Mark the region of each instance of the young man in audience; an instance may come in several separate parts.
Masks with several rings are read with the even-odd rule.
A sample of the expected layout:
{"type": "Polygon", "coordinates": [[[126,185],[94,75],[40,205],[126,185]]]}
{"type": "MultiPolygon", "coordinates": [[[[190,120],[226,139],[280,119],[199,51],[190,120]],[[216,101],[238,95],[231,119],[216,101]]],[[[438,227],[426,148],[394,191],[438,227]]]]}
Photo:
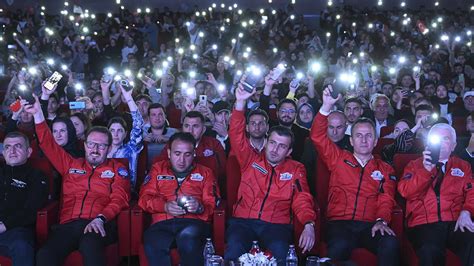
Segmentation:
{"type": "Polygon", "coordinates": [[[358,98],[353,97],[345,100],[344,105],[344,113],[346,117],[347,122],[347,126],[345,134],[350,136],[352,125],[355,121],[363,115],[363,109],[362,104],[358,98]]]}
{"type": "Polygon", "coordinates": [[[195,163],[195,151],[196,141],[190,133],[176,133],[170,138],[167,152],[168,159],[154,163],[141,189],[138,204],[145,211],[152,214],[152,224],[144,233],[144,247],[149,265],[171,265],[170,250],[173,242],[176,242],[182,265],[200,265],[204,264],[203,255],[203,250],[206,237],[209,237],[211,230],[209,223],[212,217],[219,196],[215,177],[211,169],[195,163]]]}

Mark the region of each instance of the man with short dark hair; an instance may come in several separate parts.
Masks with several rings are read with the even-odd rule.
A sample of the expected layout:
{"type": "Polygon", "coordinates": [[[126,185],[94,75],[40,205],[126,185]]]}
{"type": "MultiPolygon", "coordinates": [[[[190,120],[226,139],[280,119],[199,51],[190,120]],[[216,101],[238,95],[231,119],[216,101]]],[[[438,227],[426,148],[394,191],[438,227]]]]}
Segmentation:
{"type": "MultiPolygon", "coordinates": [[[[199,163],[207,165],[204,161],[209,160],[215,160],[215,164],[217,167],[217,169],[212,169],[216,172],[214,174],[219,177],[225,176],[226,164],[226,155],[224,150],[222,146],[218,140],[212,137],[204,136],[206,129],[205,124],[205,118],[200,112],[196,111],[190,111],[184,116],[182,131],[190,133],[196,140],[197,144],[195,152],[199,163]]],[[[162,160],[166,160],[167,156],[166,150],[169,149],[168,143],[161,153],[155,160],[158,161],[162,160]]]]}
{"type": "Polygon", "coordinates": [[[396,183],[396,179],[393,168],[386,163],[372,156],[373,149],[377,142],[377,138],[374,122],[366,118],[361,118],[354,122],[351,131],[350,142],[354,148],[353,152],[343,150],[333,143],[327,134],[328,116],[334,105],[341,97],[340,93],[336,100],[331,95],[331,85],[323,91],[323,104],[315,119],[311,131],[311,138],[318,151],[318,155],[323,159],[331,173],[329,181],[329,195],[327,210],[327,241],[328,257],[340,261],[348,260],[353,249],[360,246],[364,247],[377,254],[378,265],[399,265],[399,244],[388,224],[391,218],[391,213],[395,203],[394,199],[396,183]]]}
{"type": "Polygon", "coordinates": [[[27,162],[32,152],[28,138],[23,134],[19,132],[11,132],[6,135],[3,142],[3,156],[6,162],[0,166],[0,195],[3,199],[0,203],[0,254],[11,258],[13,265],[34,266],[35,247],[34,243],[35,236],[34,231],[37,212],[40,208],[44,206],[48,198],[48,179],[45,174],[35,169],[27,162]]]}
{"type": "Polygon", "coordinates": [[[135,101],[138,107],[138,109],[144,121],[144,125],[143,127],[144,131],[149,128],[150,124],[148,113],[149,113],[149,108],[152,103],[152,100],[150,96],[146,94],[141,94],[137,96],[135,101]]]}
{"type": "Polygon", "coordinates": [[[266,144],[266,139],[267,133],[269,129],[269,118],[267,113],[263,110],[259,109],[256,109],[249,112],[247,116],[246,123],[246,131],[249,137],[249,144],[255,152],[260,153],[262,152],[266,144]]]}
{"type": "Polygon", "coordinates": [[[251,93],[246,92],[240,83],[236,93],[235,109],[232,113],[229,132],[230,140],[241,169],[242,176],[238,190],[238,200],[234,205],[232,217],[226,232],[227,241],[225,257],[227,261],[236,259],[251,248],[252,240],[258,240],[261,248],[270,250],[280,266],[285,264],[285,259],[289,246],[292,242],[293,227],[292,222],[292,213],[305,226],[298,243],[304,252],[311,250],[315,240],[315,221],[316,217],[313,200],[308,189],[305,170],[302,164],[288,158],[292,151],[292,145],[295,139],[289,128],[282,126],[275,126],[270,130],[264,153],[258,153],[252,152],[249,142],[245,135],[245,118],[244,111],[247,101],[255,91],[251,93]]]}
{"type": "Polygon", "coordinates": [[[144,247],[149,265],[170,265],[170,247],[175,240],[176,242],[182,265],[202,265],[205,239],[209,234],[210,230],[209,224],[219,196],[215,177],[210,169],[194,162],[196,141],[190,133],[176,133],[170,139],[167,151],[169,159],[153,163],[150,173],[146,178],[142,187],[138,204],[144,210],[152,214],[152,225],[144,232],[144,247]]]}
{"type": "Polygon", "coordinates": [[[130,186],[127,168],[118,161],[107,159],[107,155],[110,150],[112,142],[112,136],[106,127],[93,127],[87,132],[84,147],[86,153],[85,158],[74,158],[55,142],[46,123],[37,96],[34,104],[25,106],[25,110],[33,115],[36,126],[36,130],[39,145],[45,155],[62,177],[62,203],[59,211],[60,220],[44,245],[37,253],[37,266],[61,265],[68,254],[77,249],[81,252],[85,265],[105,265],[105,247],[116,241],[117,237],[116,225],[114,220],[120,211],[128,206],[130,186]]]}
{"type": "Polygon", "coordinates": [[[345,134],[350,136],[351,128],[353,123],[359,118],[363,115],[363,109],[361,101],[357,98],[353,97],[354,98],[348,98],[344,103],[344,115],[346,116],[347,122],[347,126],[345,134]]]}

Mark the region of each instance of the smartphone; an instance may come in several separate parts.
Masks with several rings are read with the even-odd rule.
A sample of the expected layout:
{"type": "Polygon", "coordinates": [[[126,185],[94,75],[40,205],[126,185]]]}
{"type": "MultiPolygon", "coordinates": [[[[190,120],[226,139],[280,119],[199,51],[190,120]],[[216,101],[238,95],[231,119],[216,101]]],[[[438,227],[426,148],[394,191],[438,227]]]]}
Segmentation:
{"type": "Polygon", "coordinates": [[[7,48],[10,49],[15,49],[16,51],[17,47],[16,45],[8,45],[7,48]]]}
{"type": "Polygon", "coordinates": [[[85,109],[86,105],[85,102],[81,101],[76,101],[72,102],[69,102],[69,108],[70,110],[85,109]]]}
{"type": "Polygon", "coordinates": [[[123,87],[125,91],[129,91],[132,90],[132,87],[128,80],[124,79],[120,79],[122,80],[118,81],[122,87],[123,87]]]}
{"type": "Polygon", "coordinates": [[[271,78],[273,80],[278,80],[282,74],[286,71],[286,64],[281,63],[277,65],[278,66],[274,68],[273,71],[271,78]]]}
{"type": "Polygon", "coordinates": [[[415,90],[404,90],[405,94],[406,92],[406,97],[409,98],[413,96],[415,92],[415,90]]]}
{"type": "Polygon", "coordinates": [[[437,141],[432,139],[428,141],[428,149],[431,153],[431,162],[432,164],[436,164],[439,160],[441,146],[439,140],[437,141]]]}
{"type": "Polygon", "coordinates": [[[199,102],[203,102],[203,103],[207,104],[207,95],[199,95],[199,102]]]}
{"type": "Polygon", "coordinates": [[[431,126],[435,124],[437,122],[438,122],[439,115],[436,113],[434,113],[428,117],[426,121],[426,126],[431,126]]]}
{"type": "Polygon", "coordinates": [[[32,94],[32,93],[33,92],[28,89],[19,89],[18,92],[18,94],[20,97],[28,102],[28,104],[33,104],[35,103],[35,99],[32,94]]]}
{"type": "Polygon", "coordinates": [[[70,86],[69,85],[66,89],[66,96],[68,100],[68,102],[72,102],[76,100],[76,92],[74,87],[70,86]]]}
{"type": "Polygon", "coordinates": [[[332,90],[331,95],[333,99],[337,99],[339,94],[343,95],[342,94],[346,87],[347,89],[347,84],[341,80],[339,79],[335,79],[332,85],[332,90]]]}
{"type": "Polygon", "coordinates": [[[55,85],[59,83],[59,82],[63,76],[59,72],[55,71],[46,81],[44,85],[46,89],[51,90],[53,90],[55,85]]]}
{"type": "Polygon", "coordinates": [[[11,104],[10,103],[9,109],[13,112],[18,112],[21,108],[21,104],[20,100],[16,100],[16,101],[11,104]]]}
{"type": "Polygon", "coordinates": [[[300,82],[301,80],[296,78],[294,79],[290,82],[290,87],[292,88],[296,88],[296,89],[300,86],[300,82]]]}

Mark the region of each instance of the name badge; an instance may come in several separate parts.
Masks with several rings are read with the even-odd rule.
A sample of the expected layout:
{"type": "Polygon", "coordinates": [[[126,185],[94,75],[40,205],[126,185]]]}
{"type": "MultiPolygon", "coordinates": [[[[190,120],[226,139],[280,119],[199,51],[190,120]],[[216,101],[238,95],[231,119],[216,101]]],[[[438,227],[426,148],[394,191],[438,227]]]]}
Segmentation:
{"type": "Polygon", "coordinates": [[[157,180],[159,181],[163,180],[166,181],[170,180],[174,180],[175,178],[174,176],[164,175],[159,175],[158,177],[157,175],[157,180]]]}
{"type": "Polygon", "coordinates": [[[78,174],[82,175],[86,174],[86,170],[80,169],[70,168],[69,171],[70,174],[78,174]]]}

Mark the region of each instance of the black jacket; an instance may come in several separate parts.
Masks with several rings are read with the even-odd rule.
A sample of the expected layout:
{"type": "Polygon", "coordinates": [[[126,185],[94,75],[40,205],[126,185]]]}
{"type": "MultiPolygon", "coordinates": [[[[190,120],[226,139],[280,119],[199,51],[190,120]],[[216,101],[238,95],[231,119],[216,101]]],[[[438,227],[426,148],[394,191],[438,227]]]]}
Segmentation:
{"type": "Polygon", "coordinates": [[[27,163],[20,166],[11,166],[3,164],[0,167],[0,221],[3,222],[7,230],[17,227],[23,227],[34,226],[36,219],[37,211],[45,205],[48,199],[49,186],[47,176],[38,170],[33,168],[27,163]]]}

